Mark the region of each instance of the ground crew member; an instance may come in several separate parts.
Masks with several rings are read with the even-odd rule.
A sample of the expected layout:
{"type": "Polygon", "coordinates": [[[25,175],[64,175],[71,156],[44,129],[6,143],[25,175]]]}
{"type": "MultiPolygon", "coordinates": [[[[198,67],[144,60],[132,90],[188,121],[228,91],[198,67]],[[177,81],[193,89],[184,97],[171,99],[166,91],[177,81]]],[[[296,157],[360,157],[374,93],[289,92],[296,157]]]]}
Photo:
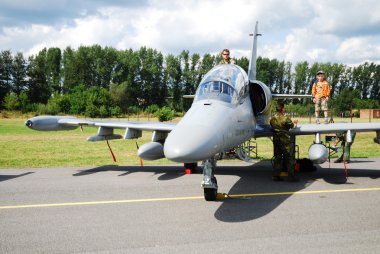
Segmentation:
{"type": "Polygon", "coordinates": [[[322,71],[318,71],[317,74],[317,82],[314,83],[312,89],[313,102],[315,103],[315,111],[316,123],[319,124],[319,113],[321,109],[324,111],[325,122],[327,125],[328,121],[328,104],[330,93],[330,87],[329,83],[325,80],[325,73],[322,71]]]}
{"type": "Polygon", "coordinates": [[[343,159],[346,163],[350,163],[350,149],[354,141],[356,134],[356,132],[351,132],[351,142],[348,142],[346,138],[346,133],[340,132],[336,134],[336,140],[333,145],[332,149],[333,149],[337,152],[338,156],[338,158],[333,162],[335,163],[339,163],[343,162],[343,159]],[[341,142],[341,146],[340,147],[336,146],[341,142]]]}
{"type": "Polygon", "coordinates": [[[270,123],[274,131],[273,139],[274,153],[274,162],[273,181],[281,181],[282,179],[280,175],[283,165],[288,173],[288,181],[298,181],[294,174],[294,154],[291,154],[291,145],[290,134],[289,130],[297,125],[298,121],[299,120],[295,120],[293,124],[292,120],[284,115],[285,112],[284,103],[278,101],[276,109],[276,114],[271,118],[270,123]]]}
{"type": "Polygon", "coordinates": [[[231,58],[230,57],[230,53],[229,49],[223,49],[223,51],[221,53],[222,58],[224,58],[218,63],[221,64],[235,64],[235,60],[231,58]]]}

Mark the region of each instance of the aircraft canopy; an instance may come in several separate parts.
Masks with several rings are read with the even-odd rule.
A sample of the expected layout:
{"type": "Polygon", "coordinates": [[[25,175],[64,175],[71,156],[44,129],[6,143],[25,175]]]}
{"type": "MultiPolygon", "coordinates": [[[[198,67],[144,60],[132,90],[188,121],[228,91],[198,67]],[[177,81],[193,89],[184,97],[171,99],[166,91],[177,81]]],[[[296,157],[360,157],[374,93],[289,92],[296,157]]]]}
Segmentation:
{"type": "Polygon", "coordinates": [[[236,65],[232,64],[222,64],[216,66],[205,75],[200,84],[197,90],[195,100],[199,100],[212,99],[219,100],[230,103],[236,103],[248,90],[248,79],[247,75],[242,68],[236,65]]]}

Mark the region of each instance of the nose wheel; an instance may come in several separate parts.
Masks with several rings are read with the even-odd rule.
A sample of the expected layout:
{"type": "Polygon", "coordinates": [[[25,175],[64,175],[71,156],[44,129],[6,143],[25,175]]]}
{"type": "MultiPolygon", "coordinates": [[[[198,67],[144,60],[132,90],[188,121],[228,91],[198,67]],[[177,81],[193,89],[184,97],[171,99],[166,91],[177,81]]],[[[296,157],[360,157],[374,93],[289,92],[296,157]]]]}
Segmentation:
{"type": "Polygon", "coordinates": [[[203,162],[203,177],[202,186],[204,190],[204,197],[206,201],[215,201],[217,197],[217,193],[218,187],[216,178],[214,175],[214,171],[216,167],[216,163],[215,159],[212,158],[207,160],[203,162]]]}
{"type": "Polygon", "coordinates": [[[216,184],[216,188],[205,188],[204,186],[204,197],[206,201],[215,201],[217,198],[217,181],[215,177],[214,176],[213,183],[215,186],[216,184]]]}

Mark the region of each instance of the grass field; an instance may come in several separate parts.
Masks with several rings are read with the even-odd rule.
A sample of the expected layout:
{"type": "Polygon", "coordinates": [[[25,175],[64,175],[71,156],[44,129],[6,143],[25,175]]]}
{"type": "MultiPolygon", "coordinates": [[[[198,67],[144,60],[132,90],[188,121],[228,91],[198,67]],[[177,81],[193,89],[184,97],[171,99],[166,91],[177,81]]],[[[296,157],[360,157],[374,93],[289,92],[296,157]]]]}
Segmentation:
{"type": "MultiPolygon", "coordinates": [[[[72,131],[48,132],[33,131],[24,126],[25,119],[17,118],[15,119],[0,119],[0,168],[30,168],[53,167],[80,166],[121,165],[140,165],[140,160],[136,153],[136,141],[140,145],[150,141],[151,137],[151,132],[143,132],[143,137],[137,140],[117,140],[109,141],[117,159],[117,162],[113,162],[111,155],[105,142],[87,142],[86,138],[97,133],[97,128],[85,128],[83,133],[78,129],[72,131]]],[[[355,158],[380,157],[380,146],[372,141],[375,136],[375,132],[368,133],[358,133],[351,150],[351,157],[355,158]]],[[[259,158],[264,159],[270,159],[273,154],[272,141],[268,138],[261,138],[256,140],[258,149],[259,158]]],[[[297,143],[300,149],[300,158],[307,157],[307,152],[310,145],[314,139],[314,135],[310,136],[301,136],[297,137],[297,143]]],[[[144,161],[144,165],[151,165],[167,164],[172,163],[166,159],[161,159],[154,161],[144,161]]],[[[350,122],[350,119],[335,119],[336,122],[350,122]]],[[[309,123],[309,118],[300,119],[300,123],[309,123]]],[[[369,120],[356,119],[352,122],[364,122],[369,120]]],[[[117,133],[123,134],[123,130],[116,130],[117,133]]],[[[151,118],[150,121],[157,121],[151,118]]]]}

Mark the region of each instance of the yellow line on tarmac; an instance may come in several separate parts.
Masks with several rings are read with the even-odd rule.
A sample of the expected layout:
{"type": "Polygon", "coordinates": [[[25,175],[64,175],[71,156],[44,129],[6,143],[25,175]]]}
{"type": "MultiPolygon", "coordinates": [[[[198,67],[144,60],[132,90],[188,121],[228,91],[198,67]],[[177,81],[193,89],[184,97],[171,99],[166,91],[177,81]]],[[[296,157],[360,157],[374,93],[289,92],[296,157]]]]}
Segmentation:
{"type": "Polygon", "coordinates": [[[230,197],[248,197],[267,196],[273,196],[286,195],[305,194],[312,194],[331,193],[351,192],[376,191],[380,191],[380,187],[375,187],[377,188],[360,188],[346,189],[326,190],[305,191],[291,192],[282,192],[264,193],[244,194],[235,194],[227,195],[230,197]]]}
{"type": "MultiPolygon", "coordinates": [[[[134,203],[152,202],[167,201],[191,200],[202,199],[205,197],[201,196],[191,196],[189,197],[184,197],[162,198],[140,199],[119,200],[109,201],[102,201],[80,202],[62,203],[40,204],[21,205],[5,206],[0,206],[0,210],[3,209],[9,209],[32,208],[54,207],[67,206],[73,206],[92,205],[111,204],[134,203]]],[[[325,190],[306,191],[290,192],[281,192],[263,193],[241,194],[233,194],[227,196],[229,197],[235,198],[244,197],[248,197],[271,196],[292,195],[299,194],[310,194],[333,193],[353,192],[376,191],[380,191],[380,186],[375,188],[359,188],[347,189],[325,190]]]]}
{"type": "Polygon", "coordinates": [[[163,198],[141,199],[120,200],[108,201],[101,201],[81,202],[63,203],[41,204],[22,205],[6,206],[0,206],[0,209],[8,209],[27,208],[34,208],[47,207],[68,206],[74,206],[89,205],[110,204],[130,203],[149,202],[168,201],[189,200],[201,199],[204,198],[200,196],[194,197],[185,197],[163,198]]]}

